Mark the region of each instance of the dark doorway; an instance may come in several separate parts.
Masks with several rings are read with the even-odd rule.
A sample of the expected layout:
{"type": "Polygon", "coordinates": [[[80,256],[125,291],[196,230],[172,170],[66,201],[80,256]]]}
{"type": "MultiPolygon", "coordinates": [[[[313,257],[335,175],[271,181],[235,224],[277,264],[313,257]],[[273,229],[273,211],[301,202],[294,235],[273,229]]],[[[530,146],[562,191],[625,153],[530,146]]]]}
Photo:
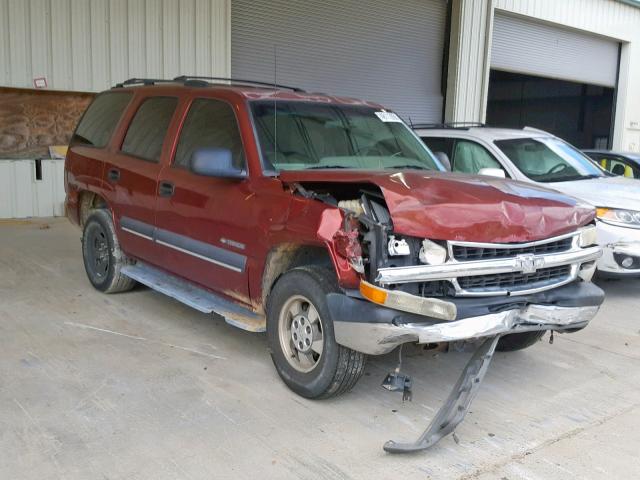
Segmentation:
{"type": "Polygon", "coordinates": [[[513,128],[521,128],[527,126],[543,129],[563,139],[579,148],[609,148],[611,142],[614,98],[615,94],[614,89],[605,87],[501,71],[491,69],[490,76],[486,121],[488,125],[513,128]]]}

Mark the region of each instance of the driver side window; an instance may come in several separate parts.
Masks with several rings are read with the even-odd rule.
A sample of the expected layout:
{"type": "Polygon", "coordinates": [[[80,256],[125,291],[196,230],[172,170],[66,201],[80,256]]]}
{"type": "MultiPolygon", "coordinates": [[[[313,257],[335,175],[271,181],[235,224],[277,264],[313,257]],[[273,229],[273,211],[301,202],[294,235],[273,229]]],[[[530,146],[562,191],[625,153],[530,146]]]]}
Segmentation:
{"type": "Polygon", "coordinates": [[[486,168],[493,168],[502,169],[502,167],[492,154],[483,146],[475,142],[464,140],[457,140],[455,144],[452,161],[452,171],[473,174],[478,174],[481,169],[486,168]]]}

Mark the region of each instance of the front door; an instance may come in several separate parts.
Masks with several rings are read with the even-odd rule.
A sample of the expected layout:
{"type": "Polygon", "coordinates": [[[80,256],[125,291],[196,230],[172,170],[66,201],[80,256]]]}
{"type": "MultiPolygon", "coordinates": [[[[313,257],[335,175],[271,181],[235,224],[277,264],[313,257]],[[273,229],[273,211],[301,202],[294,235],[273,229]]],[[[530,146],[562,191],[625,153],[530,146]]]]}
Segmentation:
{"type": "Polygon", "coordinates": [[[179,136],[172,164],[165,167],[160,173],[156,208],[157,242],[164,248],[163,260],[172,272],[231,298],[249,303],[247,263],[254,240],[251,236],[250,227],[255,198],[250,189],[248,180],[226,179],[196,175],[191,171],[190,164],[193,152],[203,148],[220,148],[230,150],[235,164],[246,170],[246,160],[236,117],[232,108],[226,101],[210,98],[197,98],[190,105],[179,136]]]}

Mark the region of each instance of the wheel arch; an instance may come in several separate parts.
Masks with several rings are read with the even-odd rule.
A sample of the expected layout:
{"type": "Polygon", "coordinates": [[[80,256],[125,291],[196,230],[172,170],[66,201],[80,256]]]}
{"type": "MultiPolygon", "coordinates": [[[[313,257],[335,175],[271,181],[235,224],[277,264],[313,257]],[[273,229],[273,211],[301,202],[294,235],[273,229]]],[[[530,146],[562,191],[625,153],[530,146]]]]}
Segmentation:
{"type": "Polygon", "coordinates": [[[78,221],[81,228],[83,227],[89,215],[91,210],[100,208],[103,209],[112,210],[104,197],[97,193],[87,190],[83,190],[79,193],[78,208],[78,221]]]}
{"type": "Polygon", "coordinates": [[[334,263],[328,249],[324,246],[304,244],[283,243],[273,247],[267,255],[262,276],[260,302],[263,309],[266,304],[269,294],[280,277],[285,273],[297,267],[306,266],[323,266],[335,273],[334,263]]]}

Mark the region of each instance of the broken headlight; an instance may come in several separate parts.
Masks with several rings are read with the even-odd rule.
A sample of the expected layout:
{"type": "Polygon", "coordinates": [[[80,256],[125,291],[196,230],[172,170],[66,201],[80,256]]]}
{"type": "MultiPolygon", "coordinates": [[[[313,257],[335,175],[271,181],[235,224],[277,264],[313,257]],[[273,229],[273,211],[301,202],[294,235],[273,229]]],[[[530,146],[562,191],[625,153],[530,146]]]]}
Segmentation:
{"type": "Polygon", "coordinates": [[[425,239],[422,241],[422,245],[419,252],[419,258],[420,262],[431,265],[437,265],[441,264],[445,262],[447,258],[447,252],[446,248],[428,239],[425,239]]]}

